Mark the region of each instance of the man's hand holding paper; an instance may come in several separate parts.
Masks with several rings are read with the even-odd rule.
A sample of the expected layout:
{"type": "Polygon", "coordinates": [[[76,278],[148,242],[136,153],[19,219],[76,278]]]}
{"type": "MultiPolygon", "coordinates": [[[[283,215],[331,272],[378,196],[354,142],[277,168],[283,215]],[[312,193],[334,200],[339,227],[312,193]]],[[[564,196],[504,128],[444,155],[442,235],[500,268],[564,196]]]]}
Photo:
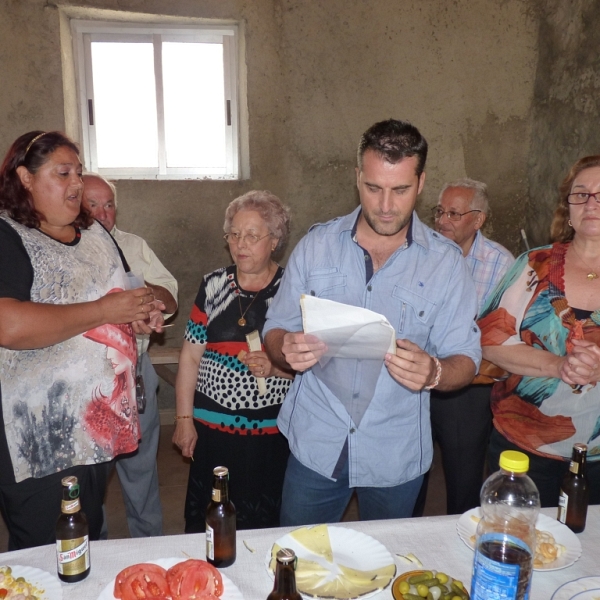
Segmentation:
{"type": "Polygon", "coordinates": [[[283,338],[282,352],[290,366],[297,371],[302,372],[315,365],[327,349],[326,344],[313,335],[302,333],[304,332],[294,332],[292,333],[286,333],[283,338]]]}
{"type": "Polygon", "coordinates": [[[410,389],[417,391],[422,389],[434,381],[436,372],[436,366],[430,355],[414,343],[404,339],[397,339],[396,344],[397,348],[395,354],[386,354],[385,360],[385,364],[391,376],[399,383],[410,389]]]}

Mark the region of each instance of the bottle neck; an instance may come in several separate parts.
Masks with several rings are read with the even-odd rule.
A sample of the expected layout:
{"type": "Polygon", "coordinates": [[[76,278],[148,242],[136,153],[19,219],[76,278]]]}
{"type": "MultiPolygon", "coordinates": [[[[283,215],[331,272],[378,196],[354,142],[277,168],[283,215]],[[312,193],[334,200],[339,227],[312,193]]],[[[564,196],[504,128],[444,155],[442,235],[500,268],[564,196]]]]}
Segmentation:
{"type": "Polygon", "coordinates": [[[81,508],[79,498],[73,499],[62,499],[61,506],[61,512],[64,514],[73,514],[79,512],[81,508]]]}
{"type": "Polygon", "coordinates": [[[586,462],[586,457],[585,453],[574,452],[571,460],[569,469],[571,473],[581,475],[585,474],[586,462]]]}
{"type": "Polygon", "coordinates": [[[225,503],[229,501],[228,482],[226,478],[219,477],[215,477],[214,482],[213,480],[212,496],[211,498],[213,502],[221,503],[225,503]]]}
{"type": "Polygon", "coordinates": [[[278,561],[275,577],[275,583],[274,588],[278,593],[285,594],[294,594],[297,592],[296,587],[295,574],[293,566],[293,563],[285,564],[278,561]]]}

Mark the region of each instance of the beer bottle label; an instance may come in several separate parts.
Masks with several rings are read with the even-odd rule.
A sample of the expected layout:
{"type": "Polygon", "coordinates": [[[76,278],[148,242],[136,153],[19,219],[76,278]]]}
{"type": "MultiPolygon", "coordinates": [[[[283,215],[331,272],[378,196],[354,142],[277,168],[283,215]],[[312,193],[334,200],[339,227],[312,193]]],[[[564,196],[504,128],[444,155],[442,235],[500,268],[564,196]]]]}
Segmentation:
{"type": "Polygon", "coordinates": [[[214,560],[214,529],[207,524],[206,525],[206,555],[207,559],[214,560]]]}
{"type": "Polygon", "coordinates": [[[217,502],[221,502],[221,490],[219,489],[213,488],[212,491],[212,501],[217,502]]]}
{"type": "Polygon", "coordinates": [[[571,460],[570,465],[570,472],[575,473],[573,474],[578,474],[579,470],[579,464],[577,461],[571,460]]]}
{"type": "Polygon", "coordinates": [[[56,540],[57,554],[58,572],[63,575],[77,575],[86,571],[90,566],[89,539],[87,535],[86,536],[67,540],[56,540]]]}
{"type": "Polygon", "coordinates": [[[568,496],[561,488],[558,501],[558,518],[557,516],[558,521],[564,524],[566,521],[567,512],[568,504],[568,496]]]}

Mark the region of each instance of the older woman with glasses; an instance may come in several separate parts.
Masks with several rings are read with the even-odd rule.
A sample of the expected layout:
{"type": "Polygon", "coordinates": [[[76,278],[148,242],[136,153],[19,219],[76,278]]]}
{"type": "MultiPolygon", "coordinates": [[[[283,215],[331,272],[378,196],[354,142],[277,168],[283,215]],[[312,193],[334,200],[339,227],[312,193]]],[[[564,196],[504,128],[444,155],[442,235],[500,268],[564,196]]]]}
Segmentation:
{"type": "Polygon", "coordinates": [[[591,503],[600,503],[600,389],[598,385],[600,375],[600,156],[590,156],[576,162],[560,186],[560,198],[551,229],[554,244],[529,251],[518,259],[489,299],[481,314],[483,357],[507,372],[509,376],[495,383],[492,395],[494,422],[489,455],[490,469],[497,470],[499,454],[506,449],[519,449],[530,456],[530,474],[540,491],[542,506],[557,506],[561,479],[567,471],[574,443],[587,444],[588,470],[591,503]]]}
{"type": "Polygon", "coordinates": [[[229,468],[231,497],[236,506],[238,529],[278,526],[282,484],[289,451],[287,441],[277,429],[276,419],[293,375],[273,366],[264,350],[249,351],[246,336],[254,331],[262,332],[267,309],[279,286],[283,272],[272,257],[282,250],[289,235],[289,211],[277,197],[266,191],[251,191],[231,202],[226,211],[224,230],[234,264],[204,276],[186,328],[176,384],[177,411],[173,441],[187,458],[192,456],[185,507],[186,533],[205,531],[205,510],[210,500],[213,468],[222,464],[229,468]]]}

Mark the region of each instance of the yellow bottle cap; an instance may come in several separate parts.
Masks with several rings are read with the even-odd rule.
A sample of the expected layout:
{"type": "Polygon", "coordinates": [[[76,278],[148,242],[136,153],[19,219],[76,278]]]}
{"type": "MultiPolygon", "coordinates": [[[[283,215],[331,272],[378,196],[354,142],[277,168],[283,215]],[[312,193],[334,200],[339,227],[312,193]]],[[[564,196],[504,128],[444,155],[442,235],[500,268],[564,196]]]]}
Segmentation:
{"type": "Polygon", "coordinates": [[[501,453],[499,463],[500,468],[507,471],[518,473],[524,473],[528,471],[529,465],[529,457],[525,454],[521,452],[512,450],[506,450],[501,453]]]}

